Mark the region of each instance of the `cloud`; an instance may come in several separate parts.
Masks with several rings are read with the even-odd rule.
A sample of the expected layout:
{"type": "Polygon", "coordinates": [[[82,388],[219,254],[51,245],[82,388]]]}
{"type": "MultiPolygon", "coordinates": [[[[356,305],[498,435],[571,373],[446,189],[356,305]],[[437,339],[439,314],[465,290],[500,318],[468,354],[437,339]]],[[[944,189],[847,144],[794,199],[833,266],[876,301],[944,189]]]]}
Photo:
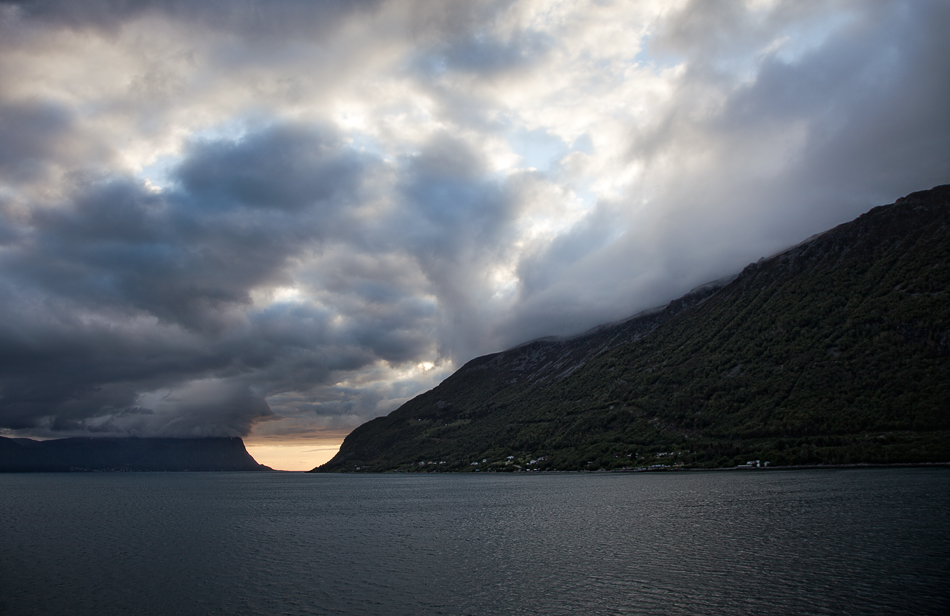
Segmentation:
{"type": "Polygon", "coordinates": [[[45,1],[0,3],[0,429],[14,434],[338,435],[428,389],[470,358],[544,335],[568,334],[654,306],[907,192],[947,182],[950,158],[949,9],[939,0],[873,3],[846,0],[718,2],[486,1],[476,2],[102,2],[83,3],[45,1]]]}
{"type": "Polygon", "coordinates": [[[47,158],[54,154],[58,142],[68,131],[70,123],[69,115],[65,110],[52,105],[0,104],[0,174],[4,177],[16,180],[30,180],[35,179],[47,158]]]}
{"type": "Polygon", "coordinates": [[[321,205],[323,209],[332,208],[334,197],[352,195],[365,161],[342,146],[336,137],[308,126],[280,126],[246,137],[238,143],[230,141],[199,142],[193,145],[187,159],[176,171],[176,177],[189,196],[204,207],[214,204],[229,207],[270,208],[280,210],[296,210],[309,206],[321,205]]]}
{"type": "Polygon", "coordinates": [[[405,358],[401,346],[414,343],[411,333],[392,327],[394,319],[354,332],[329,327],[332,314],[305,306],[275,305],[257,310],[252,292],[291,281],[292,260],[303,258],[333,234],[341,212],[358,195],[361,177],[372,165],[322,131],[305,127],[277,126],[231,141],[202,142],[191,147],[174,174],[178,185],[158,194],[130,178],[117,177],[78,186],[66,203],[35,208],[0,260],[8,290],[2,311],[8,316],[3,334],[7,368],[0,379],[9,428],[47,426],[52,430],[142,428],[191,434],[217,422],[225,432],[246,432],[251,421],[242,409],[256,409],[256,418],[269,416],[266,403],[246,392],[255,377],[241,373],[279,363],[280,354],[312,344],[300,359],[310,387],[336,369],[354,369],[381,358],[405,358]],[[185,396],[205,400],[206,412],[189,402],[168,406],[160,415],[133,413],[138,395],[169,386],[185,396]],[[205,388],[193,384],[223,378],[232,384],[228,390],[210,389],[225,397],[233,414],[215,411],[205,388]],[[343,352],[329,358],[328,346],[344,346],[343,352]],[[159,425],[156,417],[177,417],[159,425]],[[280,164],[281,156],[298,164],[280,164]],[[191,413],[204,419],[186,420],[191,413]],[[57,386],[43,386],[51,378],[57,386]]]}
{"type": "Polygon", "coordinates": [[[66,0],[33,0],[21,2],[3,2],[19,10],[24,18],[67,28],[91,28],[108,32],[120,28],[125,22],[153,14],[158,14],[183,23],[197,22],[206,27],[260,38],[273,37],[284,37],[288,35],[309,36],[326,32],[354,13],[372,10],[381,3],[377,0],[328,0],[318,3],[295,0],[276,3],[253,0],[236,4],[221,2],[183,3],[172,0],[91,0],[80,6],[66,0]]]}
{"type": "MultiPolygon", "coordinates": [[[[658,303],[697,284],[737,270],[746,263],[860,214],[870,207],[919,188],[946,182],[950,128],[948,80],[935,78],[947,55],[944,41],[933,29],[950,21],[946,8],[938,3],[913,6],[901,3],[866,11],[851,3],[819,3],[799,12],[787,3],[777,3],[762,15],[733,2],[724,14],[703,3],[691,4],[662,22],[650,45],[682,68],[670,81],[674,93],[649,122],[628,124],[625,159],[638,172],[605,224],[601,207],[591,209],[573,228],[551,241],[544,253],[522,261],[524,291],[543,294],[547,305],[575,304],[575,314],[619,319],[621,311],[606,312],[605,307],[658,303]],[[807,43],[785,40],[788,32],[797,32],[807,43]],[[580,289],[589,291],[590,303],[576,297],[580,289]]],[[[553,310],[528,301],[515,329],[553,310]]]]}
{"type": "Polygon", "coordinates": [[[211,327],[231,309],[251,304],[250,291],[259,286],[278,283],[290,259],[305,246],[312,249],[336,230],[342,208],[357,198],[363,162],[358,155],[330,142],[320,133],[283,126],[252,134],[239,141],[223,140],[193,145],[174,175],[181,187],[156,193],[130,178],[119,177],[80,186],[67,205],[37,209],[30,220],[33,238],[21,246],[18,270],[86,304],[149,314],[188,328],[211,327]]]}

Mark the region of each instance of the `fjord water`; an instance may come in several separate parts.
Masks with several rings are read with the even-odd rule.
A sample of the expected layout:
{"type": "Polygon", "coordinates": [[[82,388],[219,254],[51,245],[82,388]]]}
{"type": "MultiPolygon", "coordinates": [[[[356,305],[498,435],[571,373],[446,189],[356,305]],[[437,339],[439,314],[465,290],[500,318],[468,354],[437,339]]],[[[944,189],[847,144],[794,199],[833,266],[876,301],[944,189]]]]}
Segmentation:
{"type": "Polygon", "coordinates": [[[177,473],[0,474],[0,614],[547,614],[950,614],[950,468],[612,474],[343,476],[276,473],[177,473]]]}

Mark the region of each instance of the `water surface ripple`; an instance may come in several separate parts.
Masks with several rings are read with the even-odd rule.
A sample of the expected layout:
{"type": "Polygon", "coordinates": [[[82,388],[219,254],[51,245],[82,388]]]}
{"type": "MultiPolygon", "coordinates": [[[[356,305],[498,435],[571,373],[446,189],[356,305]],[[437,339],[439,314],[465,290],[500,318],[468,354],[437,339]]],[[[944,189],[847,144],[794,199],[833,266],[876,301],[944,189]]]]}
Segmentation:
{"type": "Polygon", "coordinates": [[[0,474],[0,614],[291,614],[391,615],[844,614],[950,614],[950,469],[858,469],[854,470],[614,474],[341,476],[273,473],[186,473],[0,474]]]}

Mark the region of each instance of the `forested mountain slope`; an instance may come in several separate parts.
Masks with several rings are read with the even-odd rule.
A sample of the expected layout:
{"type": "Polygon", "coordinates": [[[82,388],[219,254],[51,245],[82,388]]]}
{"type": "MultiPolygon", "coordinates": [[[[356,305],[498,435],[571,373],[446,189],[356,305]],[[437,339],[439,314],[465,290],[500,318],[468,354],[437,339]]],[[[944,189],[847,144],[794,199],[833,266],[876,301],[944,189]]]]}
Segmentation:
{"type": "Polygon", "coordinates": [[[950,185],[912,194],[750,266],[728,284],[703,287],[664,308],[566,340],[541,340],[470,361],[436,388],[417,397],[389,415],[363,424],[347,437],[338,455],[316,471],[584,469],[636,468],[653,465],[732,466],[750,459],[770,460],[770,465],[950,461],[950,185]]]}

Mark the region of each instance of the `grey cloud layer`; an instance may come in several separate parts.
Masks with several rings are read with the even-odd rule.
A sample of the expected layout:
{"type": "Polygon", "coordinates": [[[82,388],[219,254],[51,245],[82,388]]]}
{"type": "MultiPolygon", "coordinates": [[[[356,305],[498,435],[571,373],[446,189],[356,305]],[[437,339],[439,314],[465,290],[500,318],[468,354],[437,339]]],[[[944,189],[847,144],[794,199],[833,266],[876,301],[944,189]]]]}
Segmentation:
{"type": "Polygon", "coordinates": [[[150,13],[162,14],[185,23],[197,22],[207,27],[236,32],[246,36],[259,37],[313,36],[334,28],[354,13],[372,10],[380,4],[380,0],[324,0],[315,3],[304,0],[291,0],[280,2],[268,2],[264,0],[251,0],[237,3],[221,2],[182,2],[178,0],[88,0],[80,4],[66,0],[26,0],[1,3],[20,9],[28,18],[60,27],[114,30],[130,19],[146,16],[150,13]]]}
{"type": "Polygon", "coordinates": [[[353,370],[379,359],[397,361],[412,357],[425,342],[414,331],[432,309],[381,281],[371,281],[343,293],[350,325],[332,326],[333,311],[312,306],[276,305],[260,311],[252,307],[251,290],[286,280],[292,263],[328,240],[338,241],[348,208],[359,198],[360,183],[377,162],[348,151],[323,132],[312,128],[281,126],[247,136],[243,140],[195,144],[174,174],[179,186],[157,195],[130,178],[110,178],[77,187],[66,203],[35,209],[27,220],[10,226],[17,231],[0,258],[4,278],[1,380],[4,424],[12,429],[49,425],[52,430],[94,426],[106,431],[114,424],[96,422],[115,413],[135,414],[136,393],[169,387],[203,377],[232,381],[220,406],[230,409],[239,425],[231,426],[226,411],[195,412],[194,403],[183,402],[172,426],[148,425],[149,429],[212,433],[219,429],[245,432],[252,421],[271,414],[261,397],[289,380],[306,389],[323,383],[333,370],[353,370]]]}
{"type": "MultiPolygon", "coordinates": [[[[946,77],[950,47],[939,31],[950,22],[950,5],[943,3],[883,3],[870,9],[862,4],[840,2],[855,11],[838,36],[806,49],[791,62],[775,51],[758,60],[755,81],[738,80],[728,69],[744,27],[752,29],[743,15],[730,17],[738,3],[695,3],[668,21],[650,44],[688,64],[676,101],[655,124],[630,131],[628,157],[654,171],[640,193],[631,191],[630,200],[647,193],[654,206],[604,216],[602,207],[595,208],[583,222],[554,241],[541,258],[522,263],[526,291],[537,288],[543,303],[526,299],[515,329],[525,331],[551,311],[550,305],[585,287],[598,299],[559,320],[569,328],[576,313],[595,315],[604,320],[623,316],[614,307],[662,301],[691,286],[735,271],[754,257],[765,255],[909,192],[947,182],[950,177],[950,78],[946,77]],[[626,224],[624,237],[610,243],[619,219],[626,224]],[[552,285],[565,286],[552,297],[552,285]],[[589,289],[588,280],[596,280],[597,289],[589,289]],[[643,275],[645,284],[632,282],[643,275]]],[[[779,3],[776,18],[756,25],[762,30],[744,36],[767,41],[796,26],[779,17],[816,18],[796,3],[779,3]]]]}
{"type": "MultiPolygon", "coordinates": [[[[0,259],[6,293],[0,307],[7,317],[0,331],[3,371],[0,381],[5,428],[198,435],[245,433],[254,422],[273,414],[262,397],[288,391],[309,391],[332,382],[334,373],[360,370],[381,361],[396,364],[431,355],[438,326],[430,292],[462,310],[475,299],[466,296],[466,268],[478,268],[483,247],[494,247],[510,206],[498,185],[482,180],[478,159],[461,144],[441,136],[405,162],[402,186],[394,195],[398,207],[361,218],[375,176],[386,172],[380,160],[348,148],[327,128],[279,124],[234,140],[195,142],[173,173],[171,186],[157,194],[131,177],[114,177],[77,185],[64,203],[34,208],[0,259]],[[310,285],[323,305],[289,302],[255,308],[252,290],[283,285],[310,285]],[[166,389],[171,391],[160,412],[139,406],[138,394],[166,389]],[[197,393],[219,392],[219,402],[197,393]],[[205,378],[216,384],[187,385],[205,378]]],[[[314,414],[354,412],[354,404],[315,396],[306,409],[314,414]]],[[[368,388],[360,394],[362,413],[372,413],[383,395],[368,388]]]]}
{"type": "MultiPolygon", "coordinates": [[[[546,21],[528,20],[531,3],[254,2],[220,3],[126,2],[48,2],[0,3],[0,27],[20,27],[21,35],[0,42],[6,53],[46,50],[44,40],[64,30],[115,43],[128,25],[155,19],[196,40],[181,66],[201,66],[201,75],[166,87],[140,116],[114,101],[77,104],[75,89],[43,99],[25,97],[15,70],[0,79],[0,428],[23,434],[243,435],[272,426],[273,433],[346,429],[398,405],[468,359],[542,335],[571,333],[667,301],[689,289],[905,193],[950,181],[950,7],[944,2],[778,2],[761,11],[733,2],[696,2],[657,18],[641,56],[624,58],[623,69],[658,93],[622,92],[623,78],[590,76],[588,55],[609,51],[610,37],[544,29],[546,21]],[[157,186],[128,165],[124,129],[150,145],[181,108],[214,118],[185,136],[157,186]],[[306,105],[283,89],[275,95],[243,72],[250,63],[282,84],[296,79],[311,60],[314,99],[306,105]],[[529,170],[504,145],[536,133],[546,135],[551,165],[529,170]],[[345,100],[365,122],[349,129],[322,93],[358,92],[345,100]],[[580,87],[617,82],[617,100],[586,100],[580,87]],[[364,83],[353,74],[363,62],[389,67],[364,83]],[[654,105],[646,116],[623,115],[627,95],[631,107],[654,105]],[[229,104],[243,96],[250,102],[235,113],[229,104]]],[[[623,6],[597,3],[577,8],[585,16],[623,6]]]]}

